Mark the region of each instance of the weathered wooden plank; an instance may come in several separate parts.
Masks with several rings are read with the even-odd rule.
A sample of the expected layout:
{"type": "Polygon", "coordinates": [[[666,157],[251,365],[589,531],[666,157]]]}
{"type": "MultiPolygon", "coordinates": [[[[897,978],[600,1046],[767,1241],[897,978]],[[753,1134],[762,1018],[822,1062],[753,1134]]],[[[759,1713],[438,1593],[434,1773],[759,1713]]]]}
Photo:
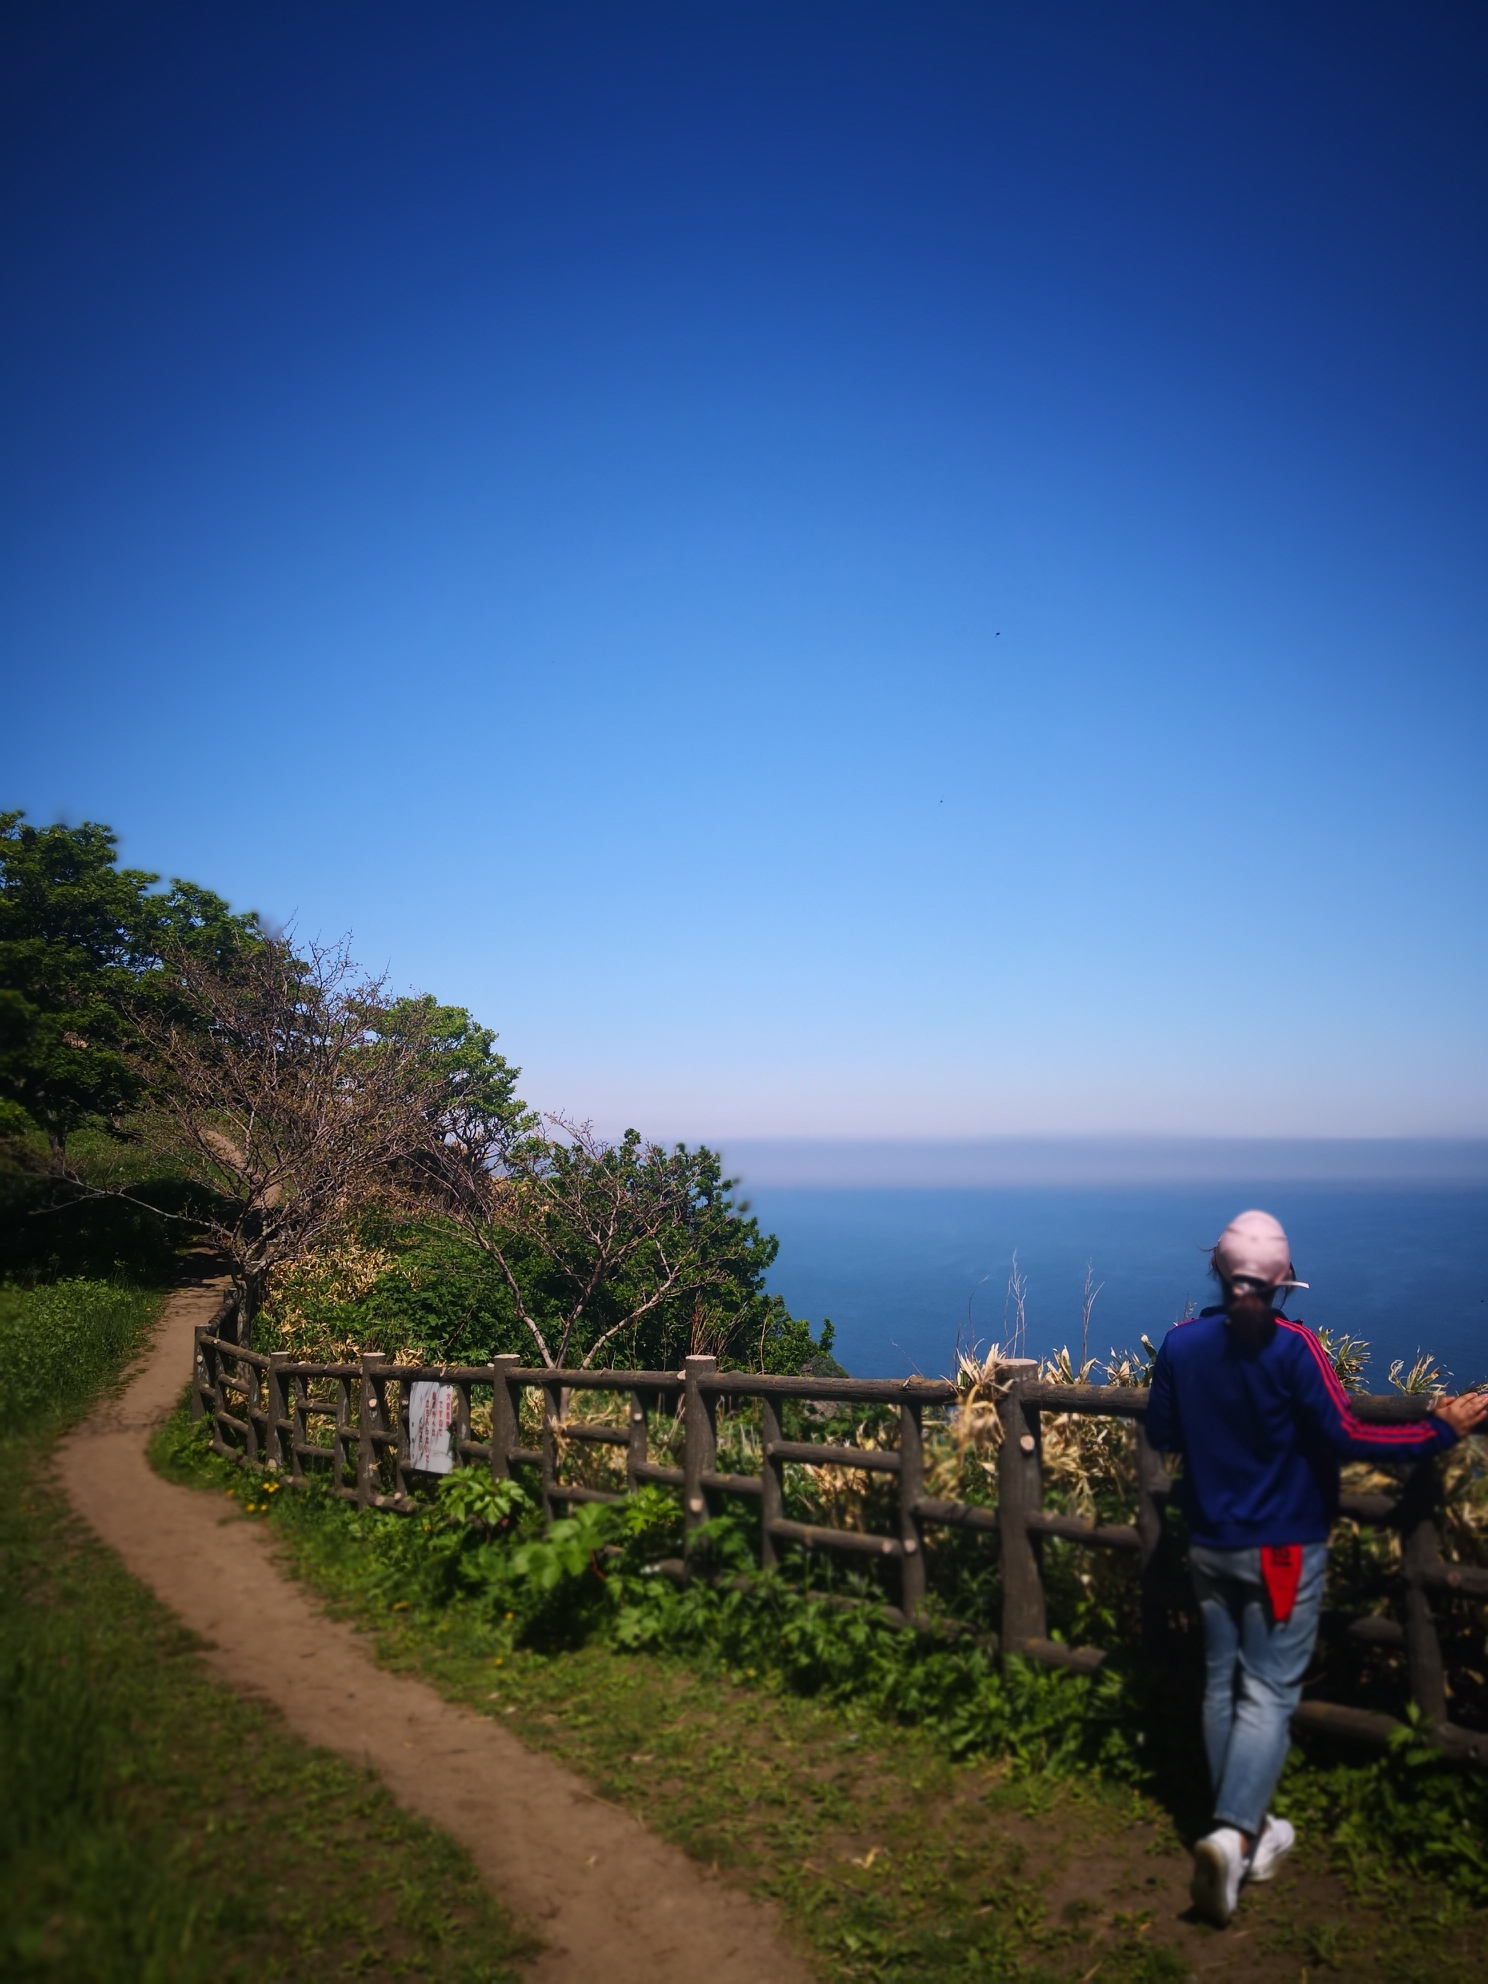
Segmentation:
{"type": "Polygon", "coordinates": [[[1488,1598],[1488,1569],[1455,1564],[1438,1557],[1422,1566],[1418,1573],[1421,1584],[1429,1589],[1475,1598],[1488,1598]]]}
{"type": "Polygon", "coordinates": [[[805,1401],[858,1403],[896,1403],[906,1398],[933,1404],[954,1404],[957,1394],[955,1386],[948,1381],[909,1378],[897,1380],[809,1379],[726,1371],[706,1379],[702,1387],[707,1393],[744,1397],[796,1398],[805,1401]]]}
{"type": "Polygon", "coordinates": [[[991,1534],[1000,1534],[1000,1517],[997,1509],[929,1497],[921,1495],[914,1506],[921,1521],[938,1526],[965,1528],[991,1534]]]}
{"type": "Polygon", "coordinates": [[[781,1431],[776,1400],[767,1393],[760,1396],[762,1458],[761,1469],[761,1505],[760,1562],[762,1571],[772,1570],[778,1563],[778,1554],[773,1525],[782,1519],[784,1511],[782,1463],[775,1457],[781,1442],[781,1431]]]}
{"type": "Polygon", "coordinates": [[[1392,1717],[1374,1712],[1310,1699],[1300,1703],[1291,1718],[1292,1728],[1297,1731],[1323,1734],[1376,1748],[1384,1748],[1402,1724],[1392,1717]]]}
{"type": "Polygon", "coordinates": [[[902,1611],[912,1622],[920,1612],[926,1594],[927,1580],[921,1523],[918,1509],[923,1490],[922,1407],[917,1401],[902,1401],[899,1409],[900,1459],[899,1512],[900,1522],[902,1611]]]}
{"type": "Polygon", "coordinates": [[[901,1473],[901,1455],[893,1450],[829,1445],[813,1442],[774,1440],[767,1444],[768,1458],[812,1466],[834,1466],[868,1472],[901,1473]]]}
{"type": "Polygon", "coordinates": [[[645,1462],[634,1465],[633,1473],[637,1481],[679,1488],[685,1486],[685,1472],[683,1468],[656,1463],[645,1462]]]}
{"type": "Polygon", "coordinates": [[[1437,1475],[1434,1459],[1426,1458],[1412,1466],[1401,1495],[1401,1567],[1405,1583],[1404,1614],[1405,1650],[1412,1698],[1427,1723],[1444,1723],[1447,1718],[1446,1676],[1430,1598],[1433,1575],[1440,1561],[1436,1523],[1437,1475]]]}
{"type": "Polygon", "coordinates": [[[630,1390],[639,1389],[675,1395],[685,1390],[685,1372],[656,1372],[615,1369],[596,1370],[514,1366],[508,1375],[510,1382],[525,1386],[558,1384],[567,1390],[630,1390]]]}
{"type": "Polygon", "coordinates": [[[778,1517],[768,1524],[771,1535],[781,1540],[799,1543],[810,1549],[824,1549],[853,1554],[896,1559],[903,1555],[901,1539],[860,1532],[847,1531],[805,1524],[778,1517]]]}
{"type": "Polygon", "coordinates": [[[1025,1518],[1026,1528],[1032,1532],[1099,1547],[1138,1551],[1141,1547],[1141,1538],[1135,1525],[1103,1523],[1053,1512],[1039,1511],[1025,1518]]]}
{"type": "Polygon", "coordinates": [[[1005,1648],[1043,1641],[1047,1635],[1046,1612],[1039,1557],[1028,1519],[1041,1513],[1040,1413],[1028,1394],[1035,1388],[1018,1384],[997,1405],[1003,1433],[999,1463],[999,1496],[1003,1606],[1001,1636],[1005,1648]]]}
{"type": "Polygon", "coordinates": [[[714,1469],[716,1454],[715,1412],[717,1399],[704,1391],[703,1385],[716,1371],[716,1358],[690,1355],[685,1361],[683,1490],[685,1527],[690,1537],[707,1520],[708,1512],[703,1476],[714,1469]]]}
{"type": "Polygon", "coordinates": [[[1034,1660],[1045,1666],[1064,1668],[1083,1673],[1094,1673],[1107,1659],[1106,1650],[1090,1647],[1074,1647],[1040,1636],[1015,1642],[1001,1641],[1005,1652],[1034,1660]]]}
{"type": "Polygon", "coordinates": [[[520,1451],[516,1393],[511,1379],[519,1364],[516,1356],[507,1354],[492,1360],[492,1433],[489,1455],[490,1470],[494,1480],[507,1479],[520,1451]]]}
{"type": "Polygon", "coordinates": [[[209,1331],[204,1333],[204,1340],[211,1341],[221,1353],[250,1368],[268,1369],[268,1356],[264,1353],[257,1353],[247,1349],[234,1341],[214,1336],[209,1331]]]}
{"type": "Polygon", "coordinates": [[[547,1491],[550,1499],[556,1503],[589,1503],[614,1504],[623,1502],[626,1498],[624,1493],[604,1491],[582,1486],[569,1486],[556,1482],[547,1491]]]}
{"type": "Polygon", "coordinates": [[[1368,1616],[1351,1621],[1345,1631],[1349,1638],[1362,1643],[1388,1647],[1393,1649],[1403,1647],[1405,1640],[1404,1626],[1398,1621],[1384,1616],[1368,1616]]]}
{"type": "Polygon", "coordinates": [[[1025,1403],[1054,1413],[1142,1418],[1147,1412],[1148,1394],[1146,1388],[1085,1385],[1067,1385],[1043,1381],[1028,1381],[1019,1386],[1025,1403]]]}
{"type": "Polygon", "coordinates": [[[626,1469],[628,1490],[634,1491],[642,1478],[639,1471],[647,1465],[648,1452],[649,1412],[654,1408],[655,1394],[638,1388],[631,1391],[628,1412],[628,1428],[626,1444],[626,1469]]]}

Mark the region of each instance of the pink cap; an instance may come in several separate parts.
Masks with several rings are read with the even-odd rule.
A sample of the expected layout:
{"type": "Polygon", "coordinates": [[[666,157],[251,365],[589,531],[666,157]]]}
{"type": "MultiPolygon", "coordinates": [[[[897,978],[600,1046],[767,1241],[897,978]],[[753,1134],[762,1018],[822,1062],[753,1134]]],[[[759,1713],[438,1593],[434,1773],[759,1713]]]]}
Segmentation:
{"type": "Polygon", "coordinates": [[[1279,1222],[1272,1216],[1260,1210],[1248,1210],[1238,1215],[1221,1234],[1212,1255],[1214,1266],[1225,1280],[1247,1279],[1267,1287],[1306,1288],[1308,1284],[1294,1280],[1288,1240],[1279,1222]]]}

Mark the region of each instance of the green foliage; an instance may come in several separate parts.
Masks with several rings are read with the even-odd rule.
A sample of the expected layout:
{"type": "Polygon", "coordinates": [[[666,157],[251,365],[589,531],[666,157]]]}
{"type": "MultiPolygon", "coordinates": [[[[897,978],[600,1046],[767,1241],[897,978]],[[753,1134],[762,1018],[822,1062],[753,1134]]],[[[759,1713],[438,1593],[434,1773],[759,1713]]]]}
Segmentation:
{"type": "Polygon", "coordinates": [[[254,1324],[254,1343],[261,1349],[288,1349],[303,1357],[328,1356],[342,1345],[443,1363],[481,1363],[498,1354],[532,1355],[531,1339],[518,1322],[502,1275],[489,1258],[463,1239],[447,1222],[370,1217],[337,1247],[321,1250],[280,1274],[254,1324]]]}
{"type": "MultiPolygon", "coordinates": [[[[568,1563],[522,1553],[541,1535],[537,1511],[501,1496],[502,1533],[488,1541],[466,1520],[469,1576],[452,1586],[432,1575],[429,1560],[448,1534],[439,1505],[469,1495],[477,1519],[489,1482],[452,1476],[420,1518],[357,1512],[315,1491],[276,1497],[272,1518],[290,1561],[343,1611],[378,1632],[382,1657],[486,1714],[516,1714],[523,1741],[561,1756],[605,1797],[782,1906],[831,1980],[1085,1979],[1174,1980],[1204,1967],[1191,1936],[1186,1961],[1159,1939],[1159,1920],[1177,1932],[1188,1862],[1153,1793],[1173,1810],[1177,1779],[1192,1784],[1198,1747],[1197,1688],[1168,1674],[1145,1691],[1138,1668],[1089,1678],[1008,1662],[1000,1671],[975,1644],[892,1630],[872,1615],[810,1597],[786,1575],[729,1587],[752,1553],[747,1524],[716,1520],[706,1535],[716,1584],[678,1591],[653,1553],[673,1553],[681,1535],[675,1501],[655,1490],[641,1546],[633,1546],[619,1505],[596,1505],[566,1538],[568,1563]],[[1046,1907],[1072,1856],[1089,1872],[1092,1907],[1046,1907]]],[[[1307,1877],[1252,1896],[1270,1950],[1293,1953],[1291,1970],[1331,1961],[1361,1977],[1414,1978],[1423,1948],[1440,1983],[1464,1984],[1480,1972],[1479,1930],[1462,1897],[1470,1883],[1396,1878],[1393,1840],[1410,1832],[1416,1788],[1406,1783],[1394,1834],[1375,1833],[1365,1812],[1355,1859],[1360,1897],[1344,1912],[1320,1872],[1335,1804],[1307,1808],[1299,1857],[1307,1877]]],[[[1327,1765],[1298,1760],[1288,1776],[1315,1782],[1327,1765]]],[[[1207,1813],[1180,1808],[1179,1833],[1202,1826],[1207,1813]]],[[[208,1457],[213,1485],[242,1477],[208,1457]]]]}
{"type": "Polygon", "coordinates": [[[140,1291],[105,1282],[74,1278],[27,1290],[0,1285],[0,1427],[64,1418],[80,1409],[139,1342],[158,1308],[158,1299],[140,1291]]]}
{"type": "MultiPolygon", "coordinates": [[[[300,1552],[354,1605],[424,1620],[436,1632],[464,1619],[508,1648],[570,1658],[586,1647],[682,1659],[700,1675],[836,1706],[848,1715],[918,1732],[951,1761],[995,1760],[1019,1782],[1122,1785],[1163,1799],[1192,1830],[1204,1821],[1205,1786],[1195,1778],[1200,1673],[1150,1674],[1134,1655],[1111,1658],[1095,1676],[994,1657],[964,1631],[896,1629],[881,1616],[879,1593],[868,1578],[847,1578],[835,1594],[809,1593],[794,1572],[754,1573],[753,1521],[730,1515],[716,1517],[691,1539],[710,1575],[681,1586],[669,1572],[683,1543],[679,1508],[670,1492],[652,1487],[614,1504],[582,1504],[544,1532],[539,1512],[520,1489],[467,1469],[446,1478],[426,1515],[414,1518],[351,1510],[316,1491],[280,1500],[274,1514],[298,1536],[300,1552]]],[[[1383,1758],[1358,1765],[1294,1750],[1276,1805],[1363,1881],[1378,1884],[1404,1868],[1479,1906],[1488,1906],[1488,1777],[1459,1769],[1406,1730],[1383,1758]]]]}
{"type": "Polygon", "coordinates": [[[1330,1841],[1334,1853],[1362,1880],[1378,1880],[1383,1866],[1395,1874],[1440,1881],[1479,1907],[1488,1907],[1488,1773],[1457,1767],[1424,1740],[1414,1706],[1384,1753],[1365,1762],[1341,1762],[1294,1748],[1275,1797],[1275,1810],[1330,1841]]]}
{"type": "Polygon", "coordinates": [[[397,999],[377,1015],[377,1033],[388,1041],[413,1036],[432,1076],[431,1091],[436,1097],[441,1138],[467,1163],[485,1164],[537,1121],[514,1092],[521,1072],[496,1050],[497,1033],[478,1024],[466,1008],[440,1005],[430,994],[397,999]]]}
{"type": "Polygon", "coordinates": [[[557,1136],[531,1122],[501,1153],[503,1176],[461,1200],[463,1232],[500,1270],[514,1314],[544,1364],[671,1369],[688,1353],[712,1354],[735,1368],[791,1369],[830,1350],[830,1325],[819,1344],[763,1286],[779,1244],[732,1195],[736,1181],[724,1178],[720,1158],[705,1146],[663,1148],[629,1129],[615,1145],[598,1138],[589,1127],[553,1117],[557,1136]]]}
{"type": "MultiPolygon", "coordinates": [[[[313,1256],[279,1277],[255,1324],[255,1344],[317,1357],[342,1344],[441,1362],[482,1363],[501,1353],[539,1362],[533,1335],[523,1324],[519,1304],[560,1336],[568,1285],[537,1249],[508,1233],[501,1243],[517,1292],[500,1264],[449,1218],[401,1219],[372,1216],[341,1246],[313,1256]]],[[[834,1332],[829,1321],[817,1333],[762,1286],[779,1244],[733,1202],[713,1152],[685,1152],[685,1162],[700,1182],[689,1245],[695,1246],[710,1278],[706,1292],[664,1302],[610,1339],[598,1361],[631,1368],[674,1369],[695,1346],[711,1350],[725,1367],[795,1374],[808,1365],[840,1372],[830,1355],[834,1332]]],[[[640,1261],[598,1284],[569,1352],[576,1358],[645,1295],[646,1266],[640,1261]]]]}
{"type": "Polygon", "coordinates": [[[84,1126],[111,1124],[138,1094],[137,1079],[125,1055],[131,1004],[152,989],[161,952],[175,946],[220,964],[259,934],[255,915],[234,916],[220,897],[177,879],[167,891],[155,892],[158,875],[116,866],[116,835],[99,823],[34,828],[13,810],[0,817],[0,1135],[42,1134],[55,1154],[84,1126]]]}

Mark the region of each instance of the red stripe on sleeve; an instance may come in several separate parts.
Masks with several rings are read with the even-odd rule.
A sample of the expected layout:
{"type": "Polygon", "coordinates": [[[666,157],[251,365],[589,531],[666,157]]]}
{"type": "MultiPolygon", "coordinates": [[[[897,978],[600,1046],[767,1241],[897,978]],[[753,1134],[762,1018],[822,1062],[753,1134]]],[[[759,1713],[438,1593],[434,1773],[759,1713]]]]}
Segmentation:
{"type": "Polygon", "coordinates": [[[1416,1446],[1436,1438],[1434,1429],[1424,1420],[1396,1425],[1377,1425],[1364,1423],[1351,1411],[1347,1393],[1328,1361],[1316,1337],[1307,1328],[1284,1317],[1277,1317],[1278,1324],[1303,1341],[1314,1359],[1330,1396],[1350,1437],[1388,1444],[1416,1446]]]}

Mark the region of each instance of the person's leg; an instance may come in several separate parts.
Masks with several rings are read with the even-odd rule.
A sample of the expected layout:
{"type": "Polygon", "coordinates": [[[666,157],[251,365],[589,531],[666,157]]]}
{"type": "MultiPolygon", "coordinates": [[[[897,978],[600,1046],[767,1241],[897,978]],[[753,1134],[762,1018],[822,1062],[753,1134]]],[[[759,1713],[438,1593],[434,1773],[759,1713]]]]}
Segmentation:
{"type": "Polygon", "coordinates": [[[1325,1581],[1327,1545],[1304,1545],[1302,1569],[1293,1609],[1285,1623],[1273,1621],[1256,1565],[1254,1585],[1248,1581],[1240,1623],[1240,1682],[1230,1739],[1215,1802],[1216,1822],[1234,1827],[1253,1841],[1260,1831],[1290,1744],[1290,1717],[1300,1697],[1302,1683],[1314,1649],[1325,1581]]]}
{"type": "Polygon", "coordinates": [[[1213,1795],[1217,1795],[1222,1782],[1231,1739],[1235,1709],[1235,1683],[1240,1649],[1243,1608],[1250,1588],[1236,1573],[1237,1560],[1253,1560],[1258,1575],[1257,1553],[1222,1551],[1195,1545],[1190,1548],[1190,1573],[1204,1624],[1206,1668],[1203,1714],[1203,1733],[1213,1795]]]}

